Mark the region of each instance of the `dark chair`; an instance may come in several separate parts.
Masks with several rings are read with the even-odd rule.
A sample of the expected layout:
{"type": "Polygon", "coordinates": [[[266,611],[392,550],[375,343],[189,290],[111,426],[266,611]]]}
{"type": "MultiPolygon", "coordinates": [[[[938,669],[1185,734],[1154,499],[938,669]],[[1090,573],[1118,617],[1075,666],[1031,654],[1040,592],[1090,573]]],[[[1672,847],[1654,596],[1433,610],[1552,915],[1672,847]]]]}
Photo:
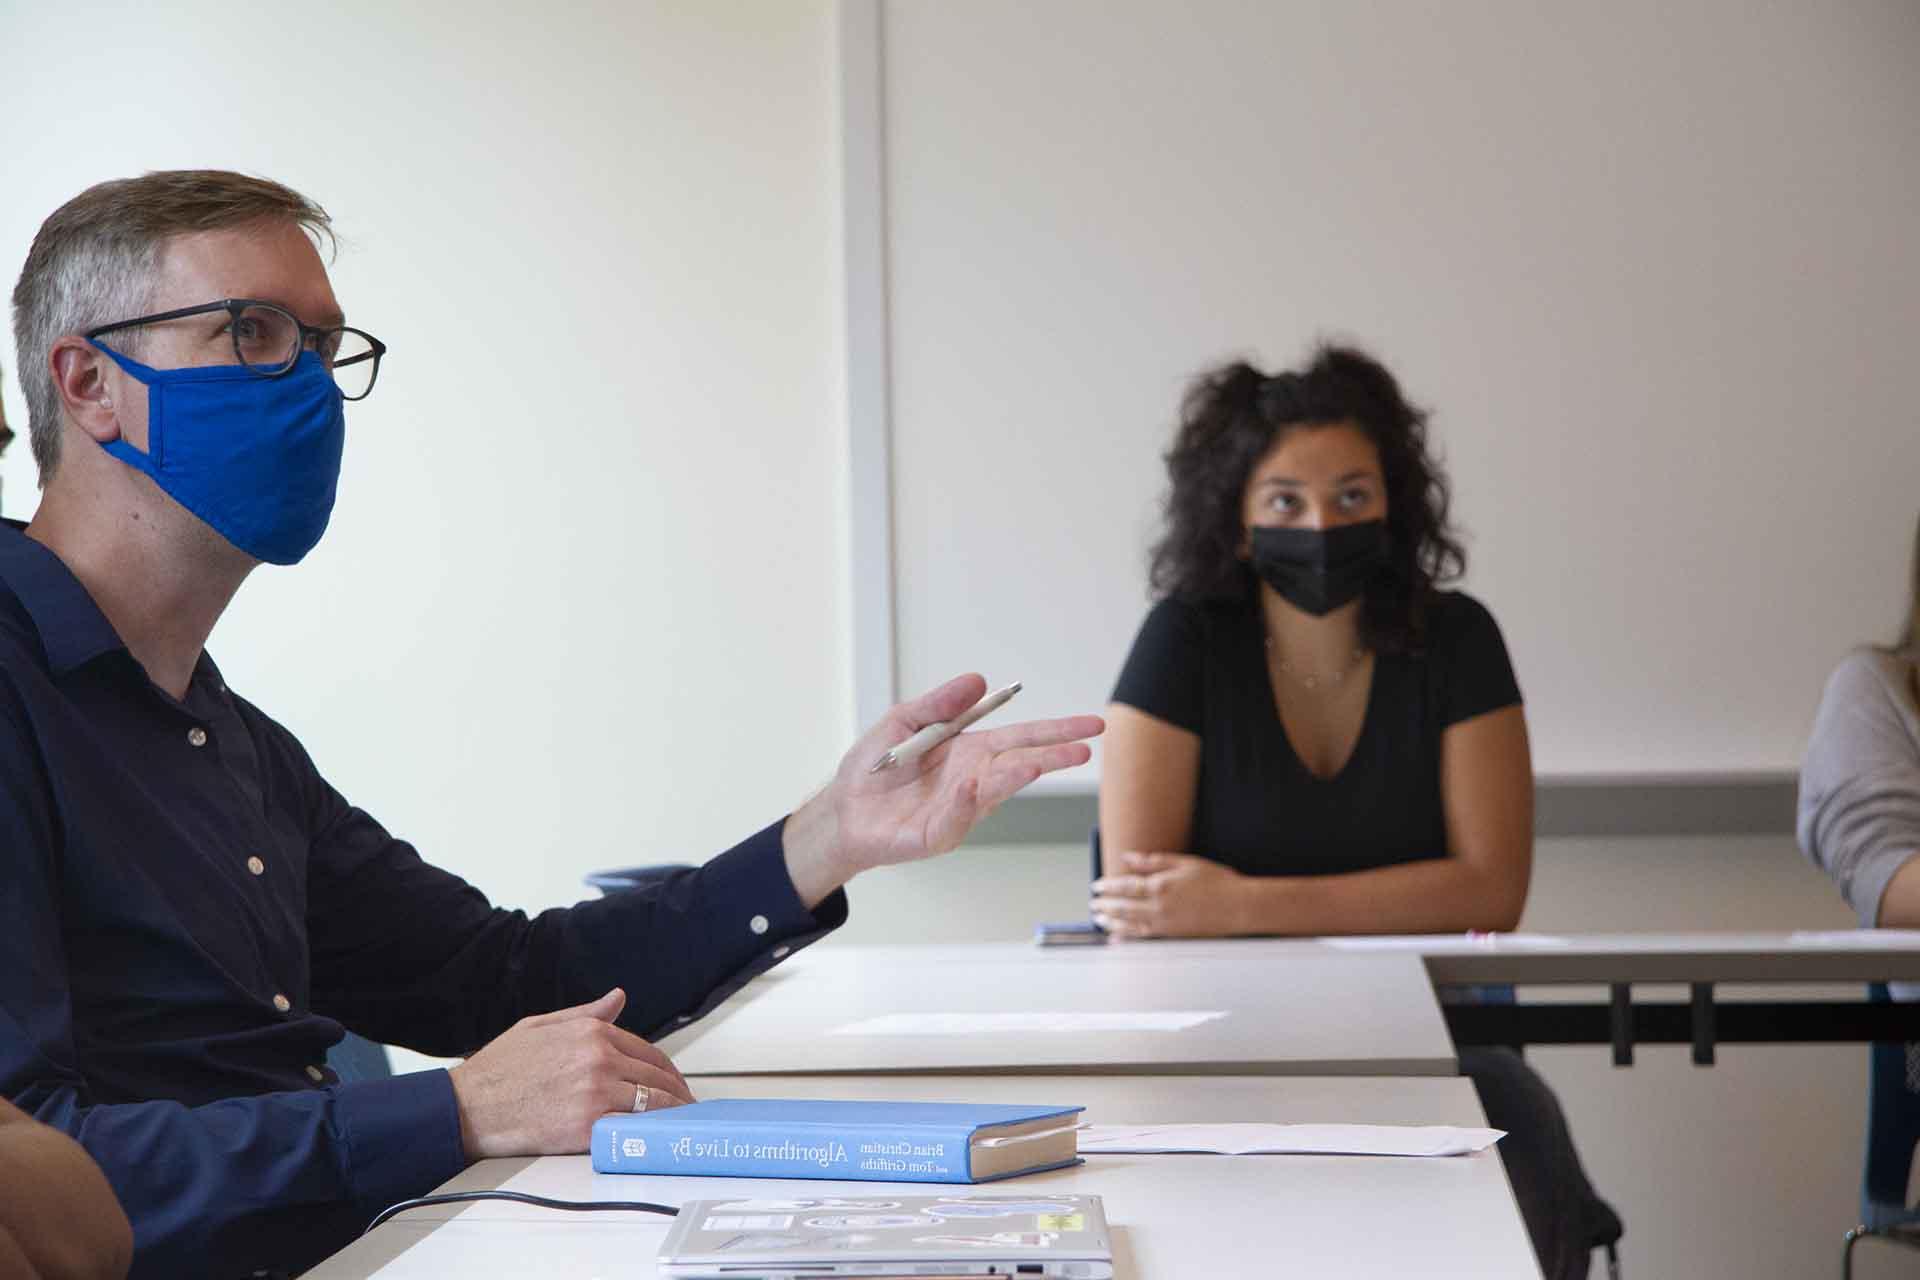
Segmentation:
{"type": "Polygon", "coordinates": [[[337,1076],[341,1083],[387,1078],[393,1075],[391,1063],[384,1047],[349,1031],[326,1055],[326,1064],[337,1076]]]}
{"type": "Polygon", "coordinates": [[[622,868],[591,873],[584,877],[584,883],[606,895],[644,890],[654,887],[680,872],[694,869],[691,864],[674,863],[622,868]]]}
{"type": "MultiPolygon", "coordinates": [[[[326,1064],[343,1083],[391,1077],[393,1073],[390,1059],[385,1047],[349,1032],[326,1055],[326,1064]]],[[[673,873],[690,868],[685,864],[663,864],[592,873],[585,877],[586,883],[605,894],[643,890],[670,877],[673,873]]]]}
{"type": "MultiPolygon", "coordinates": [[[[1861,1199],[1861,1224],[1846,1233],[1843,1252],[1842,1278],[1851,1277],[1853,1249],[1860,1239],[1871,1235],[1920,1250],[1920,1208],[1909,1207],[1907,1200],[1908,1182],[1916,1147],[1920,1145],[1920,1043],[1875,1043],[1869,1046],[1869,1095],[1861,1199]]],[[[1869,991],[1871,1001],[1886,1002],[1891,999],[1885,984],[1874,984],[1869,991]]]]}

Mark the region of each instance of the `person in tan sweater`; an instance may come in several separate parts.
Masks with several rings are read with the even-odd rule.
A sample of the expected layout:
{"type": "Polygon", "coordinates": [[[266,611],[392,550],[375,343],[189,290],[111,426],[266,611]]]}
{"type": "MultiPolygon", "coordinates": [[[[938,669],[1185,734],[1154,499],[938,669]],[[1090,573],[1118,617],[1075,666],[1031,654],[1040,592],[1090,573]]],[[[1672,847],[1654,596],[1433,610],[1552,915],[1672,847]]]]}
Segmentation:
{"type": "Polygon", "coordinates": [[[0,1099],[0,1203],[0,1280],[107,1280],[126,1276],[133,1246],[131,1227],[104,1175],[77,1143],[0,1099]]]}
{"type": "Polygon", "coordinates": [[[1912,593],[1903,632],[1891,647],[1860,647],[1843,659],[1827,682],[1800,777],[1797,831],[1801,850],[1835,880],[1863,927],[1920,927],[1920,530],[1916,529],[1912,593]]]}

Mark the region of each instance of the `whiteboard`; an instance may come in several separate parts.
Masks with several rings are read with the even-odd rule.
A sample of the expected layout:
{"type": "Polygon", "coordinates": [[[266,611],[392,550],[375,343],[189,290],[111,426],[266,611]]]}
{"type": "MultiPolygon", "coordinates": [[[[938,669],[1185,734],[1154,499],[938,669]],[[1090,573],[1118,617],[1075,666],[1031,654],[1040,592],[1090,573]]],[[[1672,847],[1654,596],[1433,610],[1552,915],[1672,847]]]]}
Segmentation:
{"type": "Polygon", "coordinates": [[[1101,707],[1148,602],[1144,572],[1180,390],[1194,371],[1235,355],[1292,365],[1319,335],[1357,339],[1384,359],[1433,418],[1471,556],[1466,584],[1501,621],[1526,699],[1541,774],[1714,773],[1795,769],[1826,671],[1854,642],[1884,639],[1901,613],[1920,490],[1920,7],[1909,3],[1602,5],[1011,2],[892,3],[883,11],[897,660],[904,694],[966,669],[1026,682],[1023,715],[1101,707]]]}

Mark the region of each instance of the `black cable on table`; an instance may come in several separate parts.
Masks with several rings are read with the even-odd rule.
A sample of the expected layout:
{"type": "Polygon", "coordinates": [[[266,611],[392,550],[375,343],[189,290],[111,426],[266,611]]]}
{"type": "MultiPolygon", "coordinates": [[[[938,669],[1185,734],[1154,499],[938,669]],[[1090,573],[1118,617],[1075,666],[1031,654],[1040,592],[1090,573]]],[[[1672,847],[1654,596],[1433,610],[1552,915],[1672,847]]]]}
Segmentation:
{"type": "Polygon", "coordinates": [[[504,1190],[489,1190],[432,1195],[399,1202],[381,1211],[367,1226],[364,1235],[398,1214],[418,1208],[455,1203],[489,1200],[511,1201],[546,1208],[573,1211],[603,1211],[612,1210],[651,1213],[672,1217],[677,1216],[679,1209],[674,1206],[648,1202],[604,1201],[569,1201],[504,1190]]]}

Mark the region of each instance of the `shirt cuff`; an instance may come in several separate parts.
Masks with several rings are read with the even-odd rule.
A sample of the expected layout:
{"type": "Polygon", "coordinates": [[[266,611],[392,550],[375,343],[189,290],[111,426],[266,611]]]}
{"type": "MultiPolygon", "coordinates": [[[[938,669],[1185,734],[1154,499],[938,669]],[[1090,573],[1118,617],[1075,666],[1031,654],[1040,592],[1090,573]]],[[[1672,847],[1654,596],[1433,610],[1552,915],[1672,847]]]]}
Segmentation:
{"type": "Polygon", "coordinates": [[[659,1035],[677,1031],[700,1019],[756,977],[841,926],[849,915],[845,890],[836,890],[811,911],[804,906],[786,868],[783,838],[785,817],[708,862],[699,869],[705,936],[722,955],[724,974],[695,1008],[687,1010],[659,1029],[659,1035]]]}
{"type": "Polygon", "coordinates": [[[447,1070],[430,1070],[341,1085],[333,1089],[334,1126],[347,1158],[347,1180],[357,1207],[368,1219],[393,1203],[421,1196],[460,1173],[466,1164],[454,1091],[447,1070]]]}
{"type": "Polygon", "coordinates": [[[785,863],[784,836],[785,817],[706,863],[701,872],[714,937],[731,943],[744,937],[770,946],[783,940],[799,940],[800,946],[843,924],[849,912],[845,890],[836,890],[810,912],[800,900],[785,863]]]}

